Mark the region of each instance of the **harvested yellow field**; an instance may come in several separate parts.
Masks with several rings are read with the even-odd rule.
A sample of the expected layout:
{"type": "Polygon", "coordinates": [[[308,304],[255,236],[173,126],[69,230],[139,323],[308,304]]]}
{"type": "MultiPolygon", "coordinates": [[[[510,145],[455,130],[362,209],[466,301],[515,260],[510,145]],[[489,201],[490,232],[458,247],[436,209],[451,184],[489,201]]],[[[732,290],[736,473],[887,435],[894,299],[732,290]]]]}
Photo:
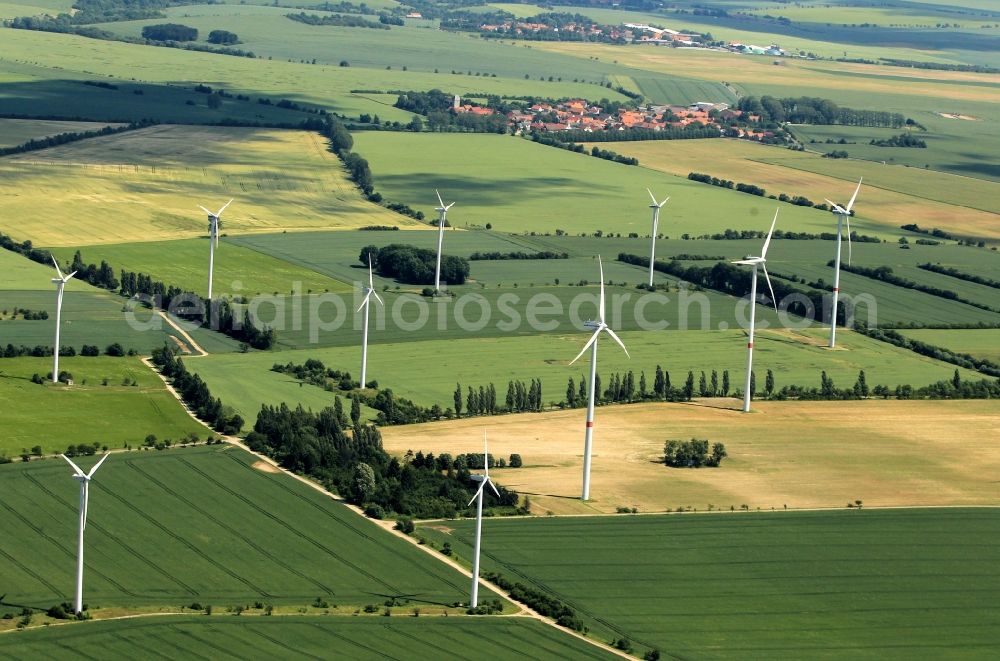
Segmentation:
{"type": "MultiPolygon", "coordinates": [[[[957,232],[974,236],[1000,237],[1000,214],[985,209],[1000,209],[1000,184],[938,172],[855,160],[847,162],[822,158],[816,155],[734,139],[616,142],[613,151],[638,158],[643,167],[685,177],[691,172],[702,172],[721,178],[761,186],[770,194],[802,195],[817,203],[827,198],[846,203],[852,193],[858,177],[864,177],[864,190],[859,200],[857,230],[862,231],[865,219],[894,228],[914,222],[922,226],[947,227],[957,232]],[[960,200],[979,207],[963,206],[960,200]]],[[[601,148],[607,148],[606,143],[594,143],[601,148]]]]}
{"type": "Polygon", "coordinates": [[[1000,466],[1000,402],[988,401],[759,402],[750,416],[735,410],[736,401],[727,399],[688,404],[651,404],[605,407],[596,412],[591,501],[587,505],[580,502],[585,411],[581,409],[541,414],[526,414],[387,428],[383,430],[384,445],[391,453],[404,454],[408,449],[449,453],[482,452],[482,431],[488,431],[492,455],[521,454],[526,467],[491,471],[498,482],[530,497],[534,514],[612,513],[620,506],[647,512],[689,507],[701,510],[747,506],[764,509],[841,507],[860,498],[866,506],[1000,505],[996,479],[1000,466]],[[665,440],[695,438],[724,443],[729,455],[720,468],[672,469],[659,462],[665,440]]]}
{"type": "Polygon", "coordinates": [[[338,158],[327,150],[326,141],[316,133],[286,130],[179,126],[159,126],[74,143],[0,160],[0,177],[18,184],[2,193],[6,219],[4,230],[18,239],[30,239],[39,246],[71,246],[198,237],[206,234],[207,221],[198,204],[215,210],[231,198],[235,200],[222,219],[223,233],[240,233],[327,229],[348,229],[377,224],[421,227],[425,226],[365,200],[347,176],[338,158]]]}

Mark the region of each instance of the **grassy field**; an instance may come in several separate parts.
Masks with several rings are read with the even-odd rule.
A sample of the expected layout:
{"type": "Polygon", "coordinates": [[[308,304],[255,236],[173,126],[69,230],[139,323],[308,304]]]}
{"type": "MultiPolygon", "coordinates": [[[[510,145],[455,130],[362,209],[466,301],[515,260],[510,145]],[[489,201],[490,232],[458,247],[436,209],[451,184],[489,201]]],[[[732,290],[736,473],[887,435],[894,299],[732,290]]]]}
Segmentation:
{"type": "MultiPolygon", "coordinates": [[[[655,516],[488,521],[484,527],[484,565],[515,580],[532,582],[578,610],[598,637],[631,639],[639,654],[653,647],[666,658],[744,659],[837,659],[992,658],[1000,648],[1000,634],[995,626],[1000,583],[993,568],[999,558],[996,543],[1000,536],[1000,514],[994,509],[923,510],[655,516]]],[[[460,555],[468,556],[473,524],[465,521],[448,524],[449,534],[426,526],[421,531],[438,542],[450,541],[460,555]]]]}
{"type": "MultiPolygon", "coordinates": [[[[183,84],[190,89],[194,80],[231,91],[282,98],[321,105],[330,111],[355,117],[362,113],[377,113],[384,119],[407,121],[412,115],[368,99],[364,93],[355,93],[350,90],[400,90],[440,88],[458,94],[485,92],[506,96],[529,95],[558,98],[579,96],[623,100],[621,94],[584,82],[539,80],[528,68],[515,77],[484,78],[464,73],[438,73],[402,69],[410,59],[421,56],[419,42],[411,39],[409,52],[401,54],[391,69],[300,64],[298,57],[292,61],[223,57],[213,54],[95,40],[73,36],[11,29],[0,44],[0,59],[42,68],[32,70],[43,78],[35,96],[30,85],[21,95],[38,106],[47,83],[54,79],[74,78],[84,74],[161,84],[183,84]],[[531,80],[523,79],[524,72],[532,76],[531,80]]],[[[358,30],[357,38],[369,39],[373,30],[358,30]]],[[[504,56],[519,46],[503,46],[504,56]]],[[[479,47],[481,41],[460,37],[479,47]]],[[[105,119],[110,109],[104,108],[101,119],[105,119]]],[[[430,34],[430,30],[418,33],[423,38],[430,34]]],[[[460,53],[468,60],[468,49],[460,53]]],[[[325,28],[318,28],[320,36],[325,28]]]]}
{"type": "MultiPolygon", "coordinates": [[[[444,607],[467,596],[467,578],[445,565],[429,559],[416,547],[391,536],[328,497],[286,475],[254,468],[255,457],[231,446],[204,446],[196,448],[116,454],[107,461],[92,486],[87,532],[86,601],[95,608],[165,606],[176,608],[195,602],[214,605],[216,609],[255,602],[306,607],[319,596],[341,608],[378,604],[395,597],[404,607],[444,607]]],[[[77,488],[60,459],[0,466],[0,478],[6,494],[0,516],[9,537],[3,553],[17,570],[5,580],[5,602],[45,608],[67,598],[72,590],[76,532],[77,488]]]]}
{"type": "Polygon", "coordinates": [[[1,637],[0,648],[8,659],[31,659],[50,654],[56,649],[72,649],[81,656],[135,658],[148,654],[153,640],[157,659],[186,659],[208,652],[216,659],[241,659],[265,655],[272,658],[294,656],[329,659],[333,649],[334,658],[366,660],[396,659],[403,649],[406,657],[465,658],[470,649],[486,646],[491,658],[503,661],[523,660],[526,649],[531,649],[531,658],[557,661],[563,659],[614,659],[613,655],[529,618],[391,618],[322,618],[295,616],[264,618],[232,618],[187,616],[145,618],[114,622],[98,622],[26,632],[1,637]]]}
{"type": "Polygon", "coordinates": [[[907,337],[937,346],[941,346],[957,352],[968,353],[979,358],[1000,362],[1000,330],[992,329],[969,329],[951,330],[918,329],[901,331],[907,337]]]}
{"type": "MultiPolygon", "coordinates": [[[[377,380],[381,386],[425,406],[451,407],[456,381],[466,387],[495,384],[502,401],[509,379],[529,381],[535,377],[543,382],[543,402],[563,401],[569,377],[578,383],[587,373],[585,359],[572,367],[567,366],[587,339],[583,332],[554,332],[522,337],[473,337],[384,344],[371,343],[368,360],[368,378],[377,380]]],[[[755,342],[755,369],[760,389],[766,369],[774,370],[777,389],[786,385],[819,386],[821,371],[826,371],[839,387],[850,387],[864,368],[870,386],[908,383],[917,386],[952,377],[953,367],[844,330],[838,334],[838,351],[831,352],[825,348],[826,331],[759,330],[755,342]]],[[[262,403],[300,402],[315,409],[333,404],[333,394],[311,385],[299,385],[289,376],[269,371],[274,363],[302,363],[313,357],[333,368],[358,373],[360,362],[360,343],[352,346],[313,348],[276,353],[227,354],[191,359],[186,364],[207,382],[213,393],[252,422],[262,403]]],[[[637,380],[644,371],[651,389],[657,363],[670,372],[673,386],[681,387],[688,371],[693,370],[697,380],[700,370],[729,371],[734,390],[742,382],[745,366],[745,336],[740,330],[706,332],[620,332],[632,359],[608,343],[602,345],[600,370],[605,386],[613,372],[633,370],[637,380]]],[[[960,370],[964,378],[980,379],[976,372],[960,370]]]]}
{"type": "Polygon", "coordinates": [[[585,412],[581,409],[541,414],[527,414],[385,428],[383,432],[386,450],[401,455],[410,449],[457,454],[474,451],[483,429],[488,430],[491,450],[500,456],[521,453],[525,468],[497,470],[495,480],[529,496],[535,514],[614,513],[617,507],[636,507],[645,513],[690,508],[699,510],[748,507],[765,509],[839,507],[858,498],[871,506],[1000,505],[988,471],[978,470],[966,460],[974,454],[984,467],[1000,464],[1000,452],[981,445],[1000,409],[994,402],[970,401],[754,402],[755,415],[740,414],[738,400],[706,399],[694,404],[647,404],[600,408],[596,415],[591,501],[584,504],[579,499],[585,412]],[[669,439],[687,440],[694,437],[725,444],[729,456],[718,469],[673,469],[662,465],[663,444],[669,439]]]}
{"type": "Polygon", "coordinates": [[[649,234],[647,186],[660,195],[671,195],[668,222],[661,224],[661,231],[674,238],[685,232],[696,234],[719,231],[732,227],[766,229],[776,207],[781,206],[781,227],[802,231],[820,231],[829,225],[828,216],[816,211],[709,186],[642,168],[622,165],[510,137],[454,134],[434,135],[367,133],[355,135],[355,150],[370,161],[376,187],[388,200],[404,202],[429,214],[433,209],[433,189],[456,203],[448,221],[458,227],[489,224],[503,232],[537,231],[554,233],[557,228],[572,234],[595,231],[649,234]]]}
{"type": "Polygon", "coordinates": [[[29,238],[38,245],[69,246],[185,238],[206,235],[207,220],[198,205],[218,209],[230,198],[236,199],[222,219],[222,233],[352,227],[376,224],[407,225],[408,219],[364,200],[322,138],[315,133],[263,129],[158,126],[122,134],[94,139],[5,159],[0,164],[0,173],[17,178],[19,194],[7,203],[10,214],[5,231],[19,239],[29,238]],[[58,226],[51,225],[52,214],[68,219],[58,226]],[[51,192],[57,185],[61,193],[53,200],[51,192]]]}
{"type": "MultiPolygon", "coordinates": [[[[864,177],[864,187],[856,208],[858,216],[852,219],[852,229],[864,234],[869,229],[898,229],[902,224],[916,223],[923,227],[937,227],[971,238],[997,241],[1000,237],[1000,184],[938,172],[857,161],[827,159],[814,154],[755,144],[745,140],[707,140],[614,143],[614,151],[638,158],[642,166],[683,177],[692,172],[705,172],[718,177],[761,186],[770,194],[802,195],[817,203],[827,198],[846,204],[858,179],[864,177]]],[[[810,145],[818,150],[849,149],[853,155],[853,145],[810,145]]]]}
{"type": "MultiPolygon", "coordinates": [[[[88,263],[106,260],[116,268],[148,273],[158,280],[207,296],[207,279],[209,244],[206,238],[84,246],[80,248],[82,257],[88,263]]],[[[226,238],[221,240],[215,255],[214,295],[227,294],[251,295],[276,292],[288,293],[294,283],[298,283],[302,291],[348,291],[344,283],[313,271],[235,244],[226,238]]],[[[70,262],[76,248],[52,248],[53,253],[66,262],[70,262]]]]}
{"type": "Polygon", "coordinates": [[[36,120],[0,119],[0,148],[17,146],[32,140],[62,133],[73,132],[95,131],[105,127],[107,123],[36,120]]]}
{"type": "Polygon", "coordinates": [[[36,445],[41,445],[45,453],[63,452],[69,444],[96,443],[113,448],[121,447],[125,444],[139,445],[148,434],[176,440],[192,432],[203,438],[210,432],[191,418],[165,387],[160,379],[136,358],[96,357],[60,357],[60,369],[72,373],[74,385],[33,384],[30,379],[35,372],[44,378],[52,369],[52,358],[21,357],[0,359],[0,395],[5,403],[5,432],[0,439],[0,454],[14,456],[36,445]]]}

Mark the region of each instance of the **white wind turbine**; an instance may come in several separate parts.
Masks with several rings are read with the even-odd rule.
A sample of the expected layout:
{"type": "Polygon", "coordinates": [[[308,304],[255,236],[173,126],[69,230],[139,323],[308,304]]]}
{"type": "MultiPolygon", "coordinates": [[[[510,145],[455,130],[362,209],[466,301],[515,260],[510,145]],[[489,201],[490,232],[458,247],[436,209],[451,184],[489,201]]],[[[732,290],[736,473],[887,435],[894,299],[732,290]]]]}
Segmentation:
{"type": "Polygon", "coordinates": [[[588,321],[584,326],[589,329],[594,329],[594,332],[579,354],[568,365],[573,364],[591,347],[590,377],[588,393],[588,401],[585,436],[582,500],[589,500],[592,439],[594,420],[595,395],[596,387],[598,336],[605,331],[625,352],[626,356],[630,357],[624,344],[612,329],[605,323],[605,300],[603,266],[599,255],[598,257],[601,281],[597,321],[588,321]]]}
{"type": "Polygon", "coordinates": [[[825,200],[831,207],[832,212],[837,216],[837,228],[835,270],[832,301],[832,308],[830,324],[830,337],[829,348],[835,348],[836,323],[837,315],[837,305],[840,291],[839,286],[841,262],[842,226],[846,222],[848,246],[848,264],[851,263],[852,252],[849,220],[854,203],[860,190],[862,179],[860,179],[857,187],[846,209],[829,200],[825,200]]]}
{"type": "Polygon", "coordinates": [[[53,256],[52,260],[58,275],[58,277],[51,280],[56,286],[57,295],[56,304],[55,331],[54,349],[53,350],[54,357],[53,361],[52,382],[58,383],[59,367],[60,335],[61,317],[61,311],[65,284],[75,275],[76,271],[64,276],[53,256]]]}
{"type": "Polygon", "coordinates": [[[208,229],[210,241],[210,251],[208,281],[208,299],[212,301],[213,289],[214,257],[214,253],[219,241],[220,219],[221,215],[234,199],[230,199],[224,206],[214,213],[202,206],[198,205],[208,216],[208,229]]]}
{"type": "Polygon", "coordinates": [[[365,309],[365,313],[363,326],[361,376],[360,385],[363,390],[366,384],[368,341],[368,336],[370,304],[370,300],[372,296],[384,307],[384,303],[377,293],[374,289],[372,269],[371,254],[369,254],[369,282],[362,302],[358,309],[359,313],[363,307],[365,309]]]}
{"type": "Polygon", "coordinates": [[[670,198],[668,197],[661,202],[657,202],[651,191],[647,188],[649,194],[652,202],[649,206],[652,210],[652,223],[651,246],[651,250],[649,270],[649,287],[653,288],[654,272],[655,250],[655,244],[657,236],[660,210],[670,198]]]}
{"type": "Polygon", "coordinates": [[[86,526],[89,498],[89,484],[98,469],[108,457],[108,452],[91,469],[89,473],[85,473],[70,459],[64,455],[59,455],[68,462],[75,472],[73,478],[79,481],[80,487],[77,571],[76,594],[74,607],[77,614],[83,612],[83,579],[84,557],[84,531],[86,526]]]}
{"type": "Polygon", "coordinates": [[[766,254],[775,226],[778,214],[777,209],[762,249],[762,253],[760,257],[750,256],[742,260],[732,261],[733,264],[752,266],[752,272],[750,316],[747,363],[744,392],[743,411],[748,413],[750,409],[753,348],[754,337],[757,281],[757,270],[759,265],[762,269],[770,291],[772,301],[777,312],[777,305],[766,267],[766,254]]]}
{"type": "Polygon", "coordinates": [[[499,498],[499,493],[488,474],[488,463],[489,459],[486,433],[484,430],[484,475],[472,477],[481,483],[473,499],[468,502],[470,506],[473,501],[477,501],[477,513],[475,542],[470,602],[470,608],[476,608],[478,604],[478,596],[482,521],[483,501],[485,496],[484,490],[487,483],[499,498]]]}
{"type": "Polygon", "coordinates": [[[437,196],[439,201],[439,206],[434,209],[439,212],[438,225],[439,229],[437,247],[437,254],[435,278],[435,292],[440,291],[440,279],[442,252],[443,233],[446,222],[446,212],[455,204],[454,202],[448,205],[444,204],[439,192],[435,190],[437,196]]]}

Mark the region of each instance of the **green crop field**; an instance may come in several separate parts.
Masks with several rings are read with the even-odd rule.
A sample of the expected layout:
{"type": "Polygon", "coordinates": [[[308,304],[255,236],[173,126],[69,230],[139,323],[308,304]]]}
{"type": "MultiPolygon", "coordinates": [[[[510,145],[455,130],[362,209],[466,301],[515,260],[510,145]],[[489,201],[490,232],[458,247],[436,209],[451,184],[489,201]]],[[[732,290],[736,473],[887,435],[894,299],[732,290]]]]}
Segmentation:
{"type": "MultiPolygon", "coordinates": [[[[837,658],[905,659],[942,657],[991,658],[1000,650],[1000,634],[993,623],[1000,614],[1000,580],[993,568],[999,559],[1000,515],[996,509],[944,509],[652,516],[486,521],[483,534],[484,566],[514,580],[531,582],[573,607],[598,637],[630,639],[640,653],[656,647],[664,658],[767,659],[837,658]]],[[[473,524],[463,521],[450,525],[450,535],[425,525],[420,532],[438,543],[449,540],[460,556],[469,558],[473,524]]]]}
{"type": "MultiPolygon", "coordinates": [[[[587,374],[586,358],[572,367],[567,366],[588,338],[582,331],[553,333],[522,337],[482,337],[370,345],[367,375],[395,393],[426,406],[451,407],[456,381],[464,387],[495,384],[501,400],[509,379],[542,379],[544,402],[563,401],[569,377],[577,382],[587,374]]],[[[821,372],[825,370],[839,388],[852,385],[861,369],[866,371],[868,383],[892,386],[903,384],[924,385],[953,376],[953,367],[845,330],[838,333],[838,345],[844,349],[832,352],[822,347],[827,333],[819,329],[807,331],[759,331],[755,340],[755,368],[759,388],[766,369],[774,370],[777,389],[790,384],[819,387],[821,372]]],[[[303,349],[278,353],[227,354],[187,360],[187,367],[205,380],[213,393],[252,423],[262,403],[299,402],[316,410],[333,404],[333,394],[311,385],[299,385],[290,376],[269,371],[274,363],[303,363],[310,358],[320,359],[328,366],[357,374],[360,364],[360,343],[353,346],[303,349]]],[[[612,373],[631,370],[652,379],[657,363],[670,372],[674,386],[681,387],[688,371],[729,370],[735,388],[744,375],[746,346],[743,331],[620,332],[632,358],[628,359],[613,343],[602,343],[600,369],[605,384],[612,373]]],[[[961,369],[962,378],[978,380],[982,375],[961,369]]]]}
{"type": "MultiPolygon", "coordinates": [[[[418,548],[388,534],[324,494],[283,474],[256,469],[254,456],[228,445],[116,454],[105,463],[91,487],[87,534],[86,599],[92,608],[168,606],[175,609],[196,602],[222,608],[259,600],[276,605],[308,606],[318,596],[339,607],[379,604],[394,597],[408,609],[422,605],[442,607],[466,597],[468,580],[450,567],[427,558],[418,548]]],[[[77,487],[61,459],[0,466],[0,477],[5,495],[0,514],[8,538],[2,553],[16,570],[5,578],[5,602],[43,607],[65,600],[72,592],[76,553],[77,487]]],[[[81,467],[88,468],[94,460],[84,460],[81,467]]]]}
{"type": "Polygon", "coordinates": [[[457,204],[447,218],[455,227],[490,224],[499,231],[554,233],[557,228],[572,234],[595,231],[649,234],[647,186],[660,195],[671,194],[670,219],[660,230],[673,237],[685,232],[699,234],[734,227],[767,229],[775,209],[781,207],[781,226],[789,230],[818,232],[827,229],[829,217],[817,211],[705,185],[682,178],[615,163],[515,138],[489,135],[435,135],[364,133],[355,135],[355,151],[370,161],[376,187],[388,200],[404,202],[427,213],[433,213],[433,189],[457,204]]]}
{"type": "MultiPolygon", "coordinates": [[[[79,249],[86,263],[98,263],[105,259],[117,270],[122,269],[150,274],[155,278],[186,290],[207,296],[207,278],[209,245],[207,237],[198,239],[85,246],[79,249]]],[[[344,291],[348,288],[341,282],[309,270],[232,243],[228,238],[223,238],[215,254],[214,294],[236,294],[250,296],[257,294],[277,292],[288,293],[293,283],[298,283],[302,291],[344,291]]],[[[67,247],[51,249],[61,261],[70,262],[76,249],[67,247]]]]}
{"type": "Polygon", "coordinates": [[[13,456],[41,444],[44,453],[62,452],[70,445],[95,443],[113,448],[121,447],[126,444],[139,445],[149,433],[176,440],[193,432],[203,438],[210,432],[191,418],[154,373],[136,358],[98,357],[60,357],[60,370],[72,373],[73,386],[31,383],[32,374],[44,376],[52,370],[52,357],[0,358],[0,395],[4,403],[5,432],[0,439],[0,455],[13,456]]]}
{"type": "MultiPolygon", "coordinates": [[[[190,90],[193,80],[239,92],[322,105],[332,112],[353,116],[363,113],[378,113],[384,119],[406,121],[413,115],[370,100],[350,90],[399,90],[440,88],[458,94],[485,92],[506,96],[531,94],[546,97],[604,97],[621,100],[621,95],[590,83],[538,79],[524,80],[523,73],[533,74],[527,68],[517,77],[482,78],[473,74],[443,73],[402,69],[409,59],[422,56],[419,42],[411,40],[410,51],[400,55],[392,69],[312,65],[286,61],[219,56],[212,54],[103,41],[71,36],[11,29],[0,44],[0,60],[14,60],[16,64],[29,64],[37,68],[31,71],[42,80],[35,95],[33,85],[27,85],[21,95],[37,104],[53,79],[80,77],[83,61],[90,78],[96,75],[160,84],[175,84],[184,80],[190,90]]],[[[372,30],[360,30],[357,38],[368,39],[372,30]]],[[[478,47],[480,39],[461,38],[478,47]]],[[[522,46],[504,46],[504,54],[522,46]]],[[[104,120],[110,111],[105,107],[100,118],[104,120]]],[[[306,116],[295,112],[299,122],[306,116]]]]}
{"type": "Polygon", "coordinates": [[[64,133],[73,132],[95,131],[105,127],[107,123],[35,120],[0,119],[0,148],[17,146],[32,140],[64,133]]]}
{"type": "Polygon", "coordinates": [[[1000,363],[1000,329],[961,329],[949,330],[927,329],[914,329],[901,331],[906,337],[937,346],[944,347],[953,351],[970,354],[976,357],[1000,363]]]}
{"type": "Polygon", "coordinates": [[[19,195],[7,203],[12,218],[4,229],[17,239],[31,239],[36,245],[71,246],[205,236],[208,220],[198,204],[216,210],[232,197],[234,202],[222,219],[223,233],[286,229],[337,228],[378,224],[406,225],[408,219],[364,200],[345,174],[337,158],[327,150],[326,141],[315,133],[264,129],[158,126],[2,159],[0,171],[19,180],[19,195]],[[54,212],[68,220],[56,227],[48,220],[54,212]],[[62,194],[53,199],[50,192],[57,184],[62,194]]]}
{"type": "Polygon", "coordinates": [[[528,648],[532,659],[559,661],[565,659],[614,659],[613,655],[529,618],[391,618],[323,618],[296,616],[264,618],[248,617],[234,618],[185,616],[144,618],[29,631],[0,637],[0,650],[8,659],[32,659],[49,654],[54,648],[73,649],[75,654],[87,657],[137,658],[148,654],[154,641],[156,657],[163,659],[186,659],[208,653],[215,659],[275,658],[298,657],[373,660],[405,658],[468,658],[471,649],[488,648],[490,658],[505,661],[523,660],[528,648]]]}
{"type": "Polygon", "coordinates": [[[723,83],[713,83],[681,78],[671,78],[636,76],[633,79],[644,97],[654,103],[660,103],[685,105],[703,101],[718,103],[731,103],[736,100],[735,96],[723,83]]]}

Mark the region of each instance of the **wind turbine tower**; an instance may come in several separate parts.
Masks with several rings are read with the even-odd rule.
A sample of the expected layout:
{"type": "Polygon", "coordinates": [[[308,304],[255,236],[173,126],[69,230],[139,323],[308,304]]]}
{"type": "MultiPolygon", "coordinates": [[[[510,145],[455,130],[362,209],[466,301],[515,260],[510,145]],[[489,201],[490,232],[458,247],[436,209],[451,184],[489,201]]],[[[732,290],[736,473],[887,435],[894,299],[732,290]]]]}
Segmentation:
{"type": "Polygon", "coordinates": [[[59,455],[70,464],[74,471],[73,478],[77,480],[80,484],[78,539],[78,549],[76,591],[74,609],[77,614],[83,613],[83,579],[84,557],[84,532],[86,525],[89,500],[89,484],[96,472],[108,457],[108,452],[91,469],[89,473],[85,473],[70,459],[64,455],[59,455]]]}
{"type": "Polygon", "coordinates": [[[202,206],[198,205],[208,216],[208,229],[210,241],[210,249],[208,279],[208,298],[211,302],[213,296],[214,253],[218,246],[219,238],[219,231],[221,226],[220,219],[221,215],[233,200],[232,199],[214,213],[202,206]]]}
{"type": "Polygon", "coordinates": [[[437,253],[435,277],[435,293],[440,292],[440,278],[443,240],[443,234],[446,221],[446,212],[455,204],[454,202],[448,205],[444,204],[439,192],[435,190],[437,196],[439,201],[439,206],[434,209],[439,212],[438,225],[439,229],[437,247],[437,253]]]}
{"type": "Polygon", "coordinates": [[[370,311],[370,301],[373,296],[378,303],[384,307],[384,302],[374,290],[371,257],[369,253],[369,282],[362,302],[358,309],[359,313],[363,307],[365,311],[363,327],[361,375],[360,385],[363,390],[366,386],[367,362],[368,340],[368,334],[370,311]]]}
{"type": "Polygon", "coordinates": [[[64,276],[53,256],[52,260],[57,272],[58,277],[51,280],[56,285],[57,297],[56,302],[55,335],[53,353],[53,359],[52,382],[57,384],[59,372],[60,337],[61,323],[61,311],[65,284],[75,275],[76,271],[64,276]]]}
{"type": "Polygon", "coordinates": [[[585,436],[582,500],[589,501],[592,443],[596,386],[598,337],[602,332],[606,332],[623,350],[628,358],[630,357],[625,346],[618,336],[605,322],[605,298],[603,268],[600,257],[598,255],[601,282],[597,321],[590,321],[585,324],[585,328],[595,330],[581,351],[569,364],[574,364],[590,347],[591,351],[590,375],[585,436]]]}
{"type": "Polygon", "coordinates": [[[472,476],[481,482],[476,494],[467,504],[471,505],[473,501],[477,501],[477,512],[472,579],[470,599],[470,608],[476,608],[478,604],[478,596],[482,523],[482,517],[484,494],[484,489],[487,483],[499,498],[499,493],[488,474],[488,463],[489,459],[486,433],[484,430],[484,476],[472,476]]]}
{"type": "Polygon", "coordinates": [[[649,286],[651,290],[653,286],[654,276],[655,247],[658,229],[659,216],[661,209],[669,199],[669,197],[665,198],[662,202],[657,202],[651,191],[647,187],[647,191],[652,201],[649,206],[652,210],[652,222],[651,245],[651,251],[649,269],[649,286]]]}
{"type": "Polygon", "coordinates": [[[776,301],[766,267],[766,254],[775,226],[778,214],[777,209],[762,249],[762,253],[760,257],[751,256],[731,263],[741,265],[748,265],[752,267],[750,317],[746,375],[744,391],[743,412],[750,412],[753,349],[754,339],[757,281],[757,270],[759,265],[762,269],[771,294],[771,298],[777,312],[776,301]]]}
{"type": "Polygon", "coordinates": [[[837,307],[839,296],[839,285],[841,264],[842,242],[842,231],[843,225],[846,221],[848,248],[848,262],[850,266],[852,254],[851,233],[849,221],[854,203],[860,190],[862,179],[860,179],[857,187],[847,207],[843,208],[829,200],[826,201],[837,218],[837,228],[835,268],[830,325],[830,335],[829,348],[835,348],[837,312],[837,307]]]}

